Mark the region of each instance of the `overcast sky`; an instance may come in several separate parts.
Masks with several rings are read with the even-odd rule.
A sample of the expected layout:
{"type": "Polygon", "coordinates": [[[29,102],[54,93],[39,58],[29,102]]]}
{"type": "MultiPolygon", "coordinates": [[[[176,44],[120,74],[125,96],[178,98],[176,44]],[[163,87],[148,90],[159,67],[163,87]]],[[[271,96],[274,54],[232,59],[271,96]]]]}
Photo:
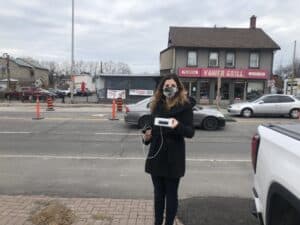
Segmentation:
{"type": "MultiPolygon", "coordinates": [[[[275,54],[275,68],[280,64],[284,65],[292,61],[293,43],[297,39],[297,56],[300,57],[300,17],[298,0],[272,0],[268,1],[258,0],[242,0],[238,1],[226,0],[218,0],[214,1],[208,0],[118,0],[75,0],[75,60],[85,60],[106,61],[110,60],[128,63],[134,73],[145,72],[159,72],[159,52],[167,47],[169,26],[191,26],[212,27],[216,25],[220,27],[249,27],[249,18],[253,15],[257,15],[257,27],[263,28],[282,49],[275,54]]],[[[7,52],[14,57],[30,56],[37,59],[61,61],[70,60],[71,50],[71,0],[0,0],[1,5],[0,10],[0,54],[7,52]]]]}

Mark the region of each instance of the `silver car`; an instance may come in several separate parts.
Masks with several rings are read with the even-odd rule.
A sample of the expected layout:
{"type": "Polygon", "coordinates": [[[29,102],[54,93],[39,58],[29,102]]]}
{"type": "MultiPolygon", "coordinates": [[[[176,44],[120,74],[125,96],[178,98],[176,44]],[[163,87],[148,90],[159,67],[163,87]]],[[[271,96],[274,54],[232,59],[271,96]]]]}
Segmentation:
{"type": "Polygon", "coordinates": [[[251,102],[238,103],[230,105],[227,110],[232,115],[240,115],[246,117],[250,117],[254,115],[288,115],[292,118],[299,118],[300,106],[300,101],[295,97],[290,95],[276,94],[268,94],[270,95],[265,95],[251,102]]]}
{"type": "MultiPolygon", "coordinates": [[[[195,106],[193,107],[194,119],[194,125],[195,127],[199,127],[208,130],[215,130],[217,129],[225,126],[225,118],[223,114],[218,111],[214,109],[202,109],[201,107],[195,106]]],[[[136,125],[140,128],[144,128],[145,124],[149,123],[150,117],[150,111],[149,104],[150,106],[151,97],[143,100],[135,104],[127,105],[126,108],[126,112],[124,118],[126,123],[130,125],[136,125]]]]}

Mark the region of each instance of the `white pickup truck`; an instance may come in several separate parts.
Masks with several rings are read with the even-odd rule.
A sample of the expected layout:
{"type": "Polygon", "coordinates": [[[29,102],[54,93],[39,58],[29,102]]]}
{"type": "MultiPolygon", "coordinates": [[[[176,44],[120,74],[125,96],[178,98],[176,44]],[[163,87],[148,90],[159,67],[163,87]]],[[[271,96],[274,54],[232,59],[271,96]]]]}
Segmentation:
{"type": "Polygon", "coordinates": [[[300,225],[300,123],[294,123],[296,124],[282,125],[260,125],[258,128],[258,133],[252,138],[252,161],[254,173],[254,184],[253,193],[255,205],[253,214],[258,217],[260,224],[267,225],[300,225]]]}

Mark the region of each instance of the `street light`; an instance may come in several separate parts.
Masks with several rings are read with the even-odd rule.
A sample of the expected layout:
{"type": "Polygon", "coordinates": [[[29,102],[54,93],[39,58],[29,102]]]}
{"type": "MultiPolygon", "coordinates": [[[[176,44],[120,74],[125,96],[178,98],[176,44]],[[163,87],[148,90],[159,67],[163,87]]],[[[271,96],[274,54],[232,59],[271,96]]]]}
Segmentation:
{"type": "Polygon", "coordinates": [[[8,53],[4,53],[3,56],[5,59],[6,57],[6,64],[7,78],[7,91],[11,90],[10,89],[10,70],[9,65],[10,57],[8,53]]]}
{"type": "Polygon", "coordinates": [[[71,103],[73,103],[73,99],[74,87],[75,86],[74,83],[75,83],[74,80],[74,76],[73,78],[74,74],[74,1],[76,0],[72,0],[72,33],[71,37],[72,35],[71,52],[71,84],[70,91],[71,91],[70,95],[71,99],[71,103]]]}

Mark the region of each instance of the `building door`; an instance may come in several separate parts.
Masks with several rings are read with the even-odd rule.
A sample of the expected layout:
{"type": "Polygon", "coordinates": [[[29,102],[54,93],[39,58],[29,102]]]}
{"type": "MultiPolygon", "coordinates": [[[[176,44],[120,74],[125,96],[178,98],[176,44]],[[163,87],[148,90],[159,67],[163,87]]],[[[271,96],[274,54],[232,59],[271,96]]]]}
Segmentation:
{"type": "Polygon", "coordinates": [[[234,89],[234,99],[237,100],[242,100],[244,99],[245,87],[245,83],[243,82],[235,82],[234,89]]]}
{"type": "Polygon", "coordinates": [[[187,82],[183,82],[183,84],[189,96],[193,96],[191,97],[196,98],[197,90],[197,81],[189,81],[187,82]]]}

